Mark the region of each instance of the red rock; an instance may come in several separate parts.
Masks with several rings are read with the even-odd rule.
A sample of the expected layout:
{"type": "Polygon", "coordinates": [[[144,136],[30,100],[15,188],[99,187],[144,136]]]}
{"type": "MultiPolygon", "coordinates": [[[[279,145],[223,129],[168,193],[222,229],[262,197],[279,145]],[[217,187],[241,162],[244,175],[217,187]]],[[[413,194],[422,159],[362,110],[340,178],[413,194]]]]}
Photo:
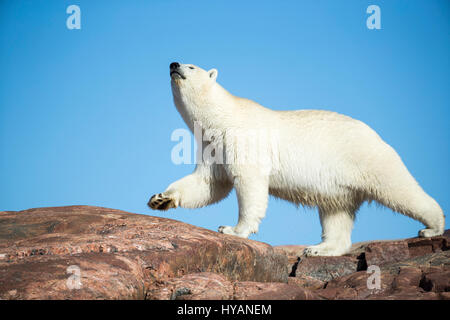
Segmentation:
{"type": "Polygon", "coordinates": [[[412,238],[404,240],[408,243],[409,252],[411,257],[442,251],[445,251],[449,249],[449,241],[447,236],[438,236],[431,238],[412,238]]]}
{"type": "Polygon", "coordinates": [[[354,300],[358,298],[358,294],[356,290],[352,288],[346,288],[330,287],[325,290],[319,291],[316,293],[322,298],[328,300],[354,300]]]}
{"type": "Polygon", "coordinates": [[[322,290],[316,292],[319,296],[329,299],[366,299],[373,295],[385,295],[391,292],[391,285],[395,277],[388,272],[381,271],[380,278],[380,288],[369,288],[367,284],[369,276],[372,274],[365,271],[360,271],[333,280],[327,283],[326,287],[322,290]]]}
{"type": "Polygon", "coordinates": [[[370,296],[369,295],[368,300],[438,300],[442,298],[439,295],[439,294],[428,292],[413,291],[409,292],[401,291],[403,292],[399,292],[389,295],[376,295],[370,296]]]}
{"type": "Polygon", "coordinates": [[[439,293],[439,299],[444,300],[450,300],[450,292],[443,292],[439,293]]]}
{"type": "Polygon", "coordinates": [[[19,212],[0,212],[0,299],[261,299],[265,300],[282,299],[310,300],[315,299],[450,299],[450,268],[449,231],[439,237],[356,243],[348,255],[340,257],[302,257],[301,253],[305,246],[280,246],[275,248],[263,243],[217,233],[177,221],[97,207],[75,206],[69,207],[32,209],[19,212]],[[369,289],[367,281],[370,275],[366,270],[368,265],[380,266],[380,289],[369,289]]]}
{"type": "Polygon", "coordinates": [[[326,281],[322,281],[317,279],[313,277],[307,276],[303,275],[305,276],[297,277],[289,277],[288,280],[288,284],[291,284],[299,286],[303,288],[312,289],[312,290],[319,289],[323,288],[326,283],[326,281]]]}
{"type": "Polygon", "coordinates": [[[316,294],[309,290],[294,285],[281,283],[266,283],[252,282],[246,281],[248,282],[239,282],[235,283],[234,292],[234,299],[239,300],[314,300],[319,298],[316,294]]]}
{"type": "Polygon", "coordinates": [[[392,285],[392,289],[398,291],[409,290],[413,287],[418,288],[420,284],[422,277],[422,270],[417,267],[400,267],[399,273],[393,281],[392,285]]]}
{"type": "Polygon", "coordinates": [[[302,257],[304,249],[308,246],[298,245],[283,245],[279,246],[275,246],[274,249],[279,252],[286,254],[288,256],[289,262],[293,262],[293,263],[297,262],[298,258],[298,257],[302,257]]]}
{"type": "Polygon", "coordinates": [[[424,271],[424,275],[421,280],[420,285],[425,291],[442,292],[450,292],[450,269],[442,270],[442,268],[432,268],[424,271]]]}
{"type": "Polygon", "coordinates": [[[313,291],[320,296],[327,299],[444,299],[445,295],[440,294],[449,289],[448,279],[450,278],[447,264],[450,263],[450,256],[448,252],[441,252],[413,258],[391,264],[385,264],[380,267],[380,289],[369,289],[367,281],[370,274],[365,271],[361,271],[329,281],[322,290],[313,291]],[[435,265],[430,268],[429,265],[435,265]]]}
{"type": "Polygon", "coordinates": [[[225,277],[218,274],[207,272],[189,274],[179,278],[169,280],[162,285],[160,287],[148,292],[147,297],[148,299],[169,300],[220,300],[227,300],[233,298],[233,284],[225,277]]]}
{"type": "Polygon", "coordinates": [[[409,258],[410,257],[408,245],[407,241],[387,241],[383,242],[377,242],[369,243],[365,248],[365,259],[368,266],[373,265],[380,266],[384,264],[401,261],[409,258]]]}
{"type": "Polygon", "coordinates": [[[321,281],[328,281],[349,274],[356,272],[358,268],[359,261],[356,257],[348,256],[341,256],[337,257],[302,257],[300,261],[298,262],[295,273],[295,277],[300,278],[311,277],[321,281]]]}
{"type": "Polygon", "coordinates": [[[201,271],[220,273],[231,281],[248,280],[266,282],[287,282],[287,259],[285,255],[275,252],[271,246],[263,243],[218,233],[173,220],[143,215],[133,214],[117,210],[85,206],[74,206],[70,207],[41,208],[15,212],[0,212],[0,298],[12,299],[112,299],[145,298],[149,292],[169,279],[201,271]],[[81,289],[69,289],[66,283],[71,274],[67,274],[67,268],[72,265],[80,267],[81,289]]]}

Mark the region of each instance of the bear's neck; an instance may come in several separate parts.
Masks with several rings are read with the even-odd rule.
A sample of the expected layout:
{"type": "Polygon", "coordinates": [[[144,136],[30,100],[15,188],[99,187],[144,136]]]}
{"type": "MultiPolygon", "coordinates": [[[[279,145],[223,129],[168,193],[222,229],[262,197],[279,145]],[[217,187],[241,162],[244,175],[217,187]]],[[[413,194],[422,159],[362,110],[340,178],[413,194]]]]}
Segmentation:
{"type": "Polygon", "coordinates": [[[222,129],[225,123],[224,119],[229,118],[233,113],[233,96],[216,82],[212,86],[202,91],[201,93],[187,90],[179,92],[176,96],[174,93],[174,102],[183,119],[191,131],[194,132],[194,126],[200,126],[204,128],[211,128],[222,129]]]}

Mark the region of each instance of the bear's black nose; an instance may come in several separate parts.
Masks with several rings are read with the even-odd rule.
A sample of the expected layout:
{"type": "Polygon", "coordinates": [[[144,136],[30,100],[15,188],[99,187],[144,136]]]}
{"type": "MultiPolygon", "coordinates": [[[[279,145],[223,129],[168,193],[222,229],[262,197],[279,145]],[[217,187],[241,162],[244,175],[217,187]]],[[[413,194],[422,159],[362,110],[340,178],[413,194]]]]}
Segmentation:
{"type": "Polygon", "coordinates": [[[170,64],[170,69],[176,69],[180,67],[180,64],[178,62],[174,62],[170,64]]]}

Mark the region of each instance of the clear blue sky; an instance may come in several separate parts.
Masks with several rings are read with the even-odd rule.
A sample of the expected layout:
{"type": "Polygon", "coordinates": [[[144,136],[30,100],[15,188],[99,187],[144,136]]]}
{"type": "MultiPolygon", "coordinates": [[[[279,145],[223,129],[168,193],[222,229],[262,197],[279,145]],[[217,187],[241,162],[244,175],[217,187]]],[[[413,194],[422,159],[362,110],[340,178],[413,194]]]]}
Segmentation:
{"type": "MultiPolygon", "coordinates": [[[[168,68],[170,62],[177,61],[219,70],[218,82],[234,94],[253,99],[272,109],[315,108],[333,110],[366,122],[397,150],[411,172],[426,191],[439,202],[445,213],[450,210],[449,141],[450,2],[425,0],[355,1],[90,1],[33,1],[1,0],[0,5],[0,210],[19,210],[35,207],[82,204],[108,207],[171,218],[214,230],[221,225],[234,225],[237,220],[237,201],[234,193],[221,203],[205,208],[193,210],[179,209],[160,213],[147,208],[146,203],[152,194],[163,191],[168,184],[192,171],[193,165],[174,165],[171,161],[171,150],[176,143],[169,140],[173,130],[186,127],[173,105],[168,68]],[[66,9],[71,3],[81,7],[81,30],[68,30],[66,9]],[[381,30],[368,30],[366,9],[371,3],[381,7],[381,30]]],[[[251,238],[273,244],[313,244],[320,241],[320,224],[316,210],[298,209],[287,202],[271,199],[259,233],[251,238]]],[[[365,205],[359,212],[353,234],[353,241],[398,238],[415,236],[422,224],[381,207],[365,205]]]]}

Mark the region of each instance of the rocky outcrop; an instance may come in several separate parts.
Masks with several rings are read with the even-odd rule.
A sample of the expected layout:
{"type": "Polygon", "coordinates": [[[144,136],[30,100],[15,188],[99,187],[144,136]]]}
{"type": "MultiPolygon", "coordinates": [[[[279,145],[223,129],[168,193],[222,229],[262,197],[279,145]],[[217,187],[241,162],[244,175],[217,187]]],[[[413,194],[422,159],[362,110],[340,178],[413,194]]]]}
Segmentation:
{"type": "Polygon", "coordinates": [[[340,257],[300,257],[304,246],[282,246],[275,248],[286,253],[289,261],[292,265],[289,282],[314,291],[320,298],[329,299],[450,299],[450,237],[449,230],[442,236],[427,238],[414,238],[391,241],[377,241],[354,244],[350,253],[340,257]],[[376,285],[375,272],[379,272],[379,286],[376,285]]]}
{"type": "Polygon", "coordinates": [[[158,288],[147,295],[148,299],[157,299],[196,300],[271,300],[275,299],[290,300],[303,300],[320,299],[315,293],[294,284],[281,283],[277,282],[231,281],[224,276],[215,273],[205,272],[186,275],[180,278],[171,279],[158,288]]]}
{"type": "Polygon", "coordinates": [[[371,242],[355,244],[350,254],[340,257],[302,257],[303,246],[283,246],[275,247],[259,242],[221,234],[169,219],[129,213],[117,210],[86,206],[31,209],[18,212],[0,212],[0,299],[171,299],[184,300],[207,299],[301,299],[450,299],[450,257],[448,233],[440,237],[371,242]],[[379,270],[379,285],[373,285],[372,265],[379,270]]]}
{"type": "Polygon", "coordinates": [[[192,273],[213,272],[224,276],[230,281],[287,282],[286,256],[276,251],[270,245],[218,233],[169,219],[129,213],[117,210],[85,206],[32,209],[18,212],[0,212],[0,299],[138,299],[152,297],[153,292],[164,286],[170,287],[172,280],[192,273]]]}

